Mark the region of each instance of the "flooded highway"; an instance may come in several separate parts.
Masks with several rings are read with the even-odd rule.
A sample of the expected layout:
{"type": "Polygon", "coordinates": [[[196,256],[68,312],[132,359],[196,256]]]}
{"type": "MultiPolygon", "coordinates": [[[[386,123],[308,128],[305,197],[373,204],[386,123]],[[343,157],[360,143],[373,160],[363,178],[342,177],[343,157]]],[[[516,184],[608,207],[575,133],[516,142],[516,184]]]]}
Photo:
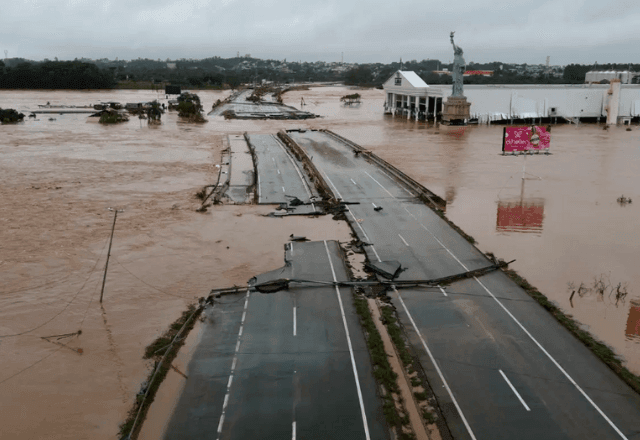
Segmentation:
{"type": "MultiPolygon", "coordinates": [[[[199,203],[193,196],[202,186],[216,182],[223,137],[229,134],[268,133],[295,128],[327,128],[371,150],[448,201],[447,216],[477,241],[479,249],[507,260],[516,259],[515,269],[625,359],[627,368],[640,374],[640,279],[635,262],[640,258],[638,223],[639,130],[583,124],[551,127],[551,155],[526,159],[529,178],[522,183],[522,158],[500,156],[502,126],[475,126],[449,131],[431,125],[383,116],[383,91],[361,89],[362,105],[345,107],[338,100],[350,91],[339,86],[285,93],[284,103],[298,107],[303,97],[306,110],[324,117],[310,121],[227,120],[210,116],[208,124],[189,124],[179,121],[175,113],[164,114],[160,127],[135,119],[116,127],[86,122],[86,115],[42,115],[18,125],[0,125],[0,360],[0,397],[3,431],[13,438],[113,438],[145,376],[147,367],[141,357],[144,347],[170,324],[192,298],[205,295],[210,288],[245,283],[252,276],[281,266],[282,247],[291,233],[314,233],[312,239],[349,240],[348,226],[329,219],[272,219],[264,217],[273,207],[245,206],[214,207],[205,215],[193,212],[199,203]],[[96,305],[111,222],[110,206],[126,209],[118,218],[103,308],[96,305]],[[612,286],[626,282],[628,296],[617,300],[610,290],[601,295],[591,287],[604,276],[612,286]],[[83,334],[64,339],[65,348],[40,338],[79,331],[83,334]],[[590,288],[571,298],[568,284],[590,288]],[[623,194],[638,202],[622,205],[615,200],[623,194]]],[[[49,101],[53,104],[82,105],[103,101],[135,102],[165,97],[151,91],[0,91],[0,107],[27,110],[49,101]]],[[[228,92],[200,91],[205,112],[228,92]]]]}

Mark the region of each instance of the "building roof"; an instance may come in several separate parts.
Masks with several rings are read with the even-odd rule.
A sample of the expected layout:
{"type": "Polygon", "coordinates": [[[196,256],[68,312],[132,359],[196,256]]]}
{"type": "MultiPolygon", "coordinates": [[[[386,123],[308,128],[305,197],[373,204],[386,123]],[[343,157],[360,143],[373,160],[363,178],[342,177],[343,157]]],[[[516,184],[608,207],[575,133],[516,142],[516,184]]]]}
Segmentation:
{"type": "Polygon", "coordinates": [[[412,86],[416,88],[429,87],[414,71],[399,71],[411,85],[412,86]]]}

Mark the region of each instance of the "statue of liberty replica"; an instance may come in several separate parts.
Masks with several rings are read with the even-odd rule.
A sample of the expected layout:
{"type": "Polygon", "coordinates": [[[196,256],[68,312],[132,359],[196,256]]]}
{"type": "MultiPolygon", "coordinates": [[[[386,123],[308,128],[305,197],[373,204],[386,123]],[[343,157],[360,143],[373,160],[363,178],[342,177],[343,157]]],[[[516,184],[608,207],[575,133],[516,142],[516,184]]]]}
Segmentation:
{"type": "Polygon", "coordinates": [[[450,39],[454,52],[454,60],[452,72],[453,83],[451,96],[448,97],[444,105],[442,121],[450,125],[466,125],[470,117],[470,105],[463,93],[463,77],[466,67],[462,49],[454,43],[454,32],[451,32],[450,39]]]}

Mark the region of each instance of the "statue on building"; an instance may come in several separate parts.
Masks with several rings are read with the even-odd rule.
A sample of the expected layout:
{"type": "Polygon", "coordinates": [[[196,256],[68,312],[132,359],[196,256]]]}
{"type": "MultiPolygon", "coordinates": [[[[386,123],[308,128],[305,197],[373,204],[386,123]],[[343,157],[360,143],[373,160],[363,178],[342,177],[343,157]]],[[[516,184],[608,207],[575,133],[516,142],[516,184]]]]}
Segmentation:
{"type": "Polygon", "coordinates": [[[463,96],[463,76],[466,69],[466,65],[465,61],[463,57],[463,51],[460,47],[455,45],[453,37],[454,37],[454,32],[450,32],[450,40],[454,50],[454,60],[452,72],[453,84],[452,96],[463,96]]]}

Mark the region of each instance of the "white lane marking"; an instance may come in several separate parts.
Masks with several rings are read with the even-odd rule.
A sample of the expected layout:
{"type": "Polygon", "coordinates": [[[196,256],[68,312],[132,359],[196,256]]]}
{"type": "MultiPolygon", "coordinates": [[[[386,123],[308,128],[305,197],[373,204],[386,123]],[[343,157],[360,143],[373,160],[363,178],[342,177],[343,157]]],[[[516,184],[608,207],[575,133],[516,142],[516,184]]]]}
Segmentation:
{"type": "Polygon", "coordinates": [[[292,257],[293,255],[293,242],[290,242],[290,250],[292,257]]]}
{"type": "Polygon", "coordinates": [[[517,391],[510,381],[509,381],[507,377],[503,371],[499,369],[500,373],[511,389],[520,401],[527,411],[531,411],[530,409],[521,396],[517,391]]]}
{"type": "Polygon", "coordinates": [[[399,234],[398,235],[404,244],[409,247],[409,245],[403,237],[399,234]]]}
{"type": "Polygon", "coordinates": [[[538,347],[576,388],[587,400],[608,423],[616,432],[621,438],[627,440],[627,438],[609,418],[604,413],[586,393],[574,380],[560,365],[514,316],[493,294],[481,281],[474,277],[474,278],[483,288],[500,306],[538,347]]]}
{"type": "Polygon", "coordinates": [[[292,423],[292,440],[296,440],[296,423],[294,420],[292,423]]]}
{"type": "Polygon", "coordinates": [[[277,173],[280,175],[281,174],[279,169],[277,169],[277,173]]]}
{"type": "MultiPolygon", "coordinates": [[[[518,320],[478,278],[474,276],[474,278],[479,284],[498,304],[511,318],[525,333],[535,344],[551,361],[563,374],[607,422],[616,432],[621,438],[627,440],[627,438],[586,393],[562,367],[518,320]]],[[[419,224],[432,235],[438,242],[464,269],[468,271],[468,269],[443,243],[435,237],[433,233],[421,223],[419,224]]],[[[415,218],[416,217],[407,210],[411,216],[415,218]]]]}
{"type": "Polygon", "coordinates": [[[448,296],[445,290],[440,286],[438,286],[438,287],[445,297],[447,297],[448,296]]]}
{"type": "Polygon", "coordinates": [[[375,208],[378,206],[374,205],[376,204],[372,202],[372,204],[374,207],[375,208]]]}
{"type": "Polygon", "coordinates": [[[383,189],[391,196],[394,198],[396,198],[393,194],[388,191],[383,185],[370,175],[367,171],[363,170],[363,172],[373,180],[383,189]]]}
{"type": "Polygon", "coordinates": [[[294,305],[293,310],[293,336],[296,336],[296,330],[297,332],[296,323],[296,308],[294,305]]]}
{"type": "MultiPolygon", "coordinates": [[[[335,288],[339,303],[344,326],[347,338],[348,346],[350,354],[352,366],[355,378],[361,411],[364,427],[366,439],[370,440],[368,424],[365,412],[362,394],[361,390],[354,356],[343,306],[338,286],[335,286],[335,288]]],[[[334,282],[337,282],[337,279],[328,246],[326,239],[324,242],[334,282]]]]}
{"type": "Polygon", "coordinates": [[[358,184],[352,179],[350,179],[353,184],[356,185],[358,184]]]}
{"type": "MultiPolygon", "coordinates": [[[[368,236],[360,224],[351,210],[347,204],[347,209],[348,211],[351,215],[354,221],[354,222],[359,228],[363,234],[363,235],[367,241],[367,242],[371,242],[368,236]]],[[[326,173],[323,173],[325,177],[330,184],[333,188],[337,196],[341,199],[342,199],[342,197],[336,187],[330,179],[326,173]]],[[[371,248],[379,262],[381,262],[382,261],[372,244],[371,248]]]]}
{"type": "Polygon", "coordinates": [[[230,390],[237,362],[237,356],[240,346],[244,320],[246,316],[246,312],[248,304],[249,296],[250,292],[247,291],[242,318],[242,322],[240,328],[234,356],[232,364],[231,371],[228,382],[227,387],[227,391],[225,395],[222,411],[217,431],[218,434],[217,439],[219,440],[222,429],[225,416],[226,406],[227,406],[230,394],[230,390]]]}
{"type": "Polygon", "coordinates": [[[274,163],[275,163],[275,160],[272,156],[271,158],[274,163]]]}
{"type": "Polygon", "coordinates": [[[400,294],[394,286],[393,289],[397,295],[419,338],[437,372],[453,402],[472,440],[477,440],[462,411],[439,367],[416,324],[406,306],[400,294]]]}
{"type": "Polygon", "coordinates": [[[279,140],[276,136],[272,135],[276,142],[285,153],[288,157],[293,166],[293,167],[296,171],[305,188],[309,198],[313,197],[312,196],[312,193],[308,183],[307,182],[303,177],[297,165],[294,161],[292,157],[285,147],[279,140]]]}
{"type": "Polygon", "coordinates": [[[282,191],[285,192],[285,188],[283,187],[282,186],[282,191]]]}
{"type": "MultiPolygon", "coordinates": [[[[379,171],[386,175],[392,182],[396,182],[396,180],[386,172],[382,169],[378,169],[378,171],[379,171]]],[[[402,189],[410,195],[414,197],[416,196],[411,192],[402,185],[399,185],[402,189]]]]}
{"type": "Polygon", "coordinates": [[[260,177],[260,173],[255,173],[257,174],[258,188],[258,197],[259,203],[261,200],[261,188],[260,177]]]}

